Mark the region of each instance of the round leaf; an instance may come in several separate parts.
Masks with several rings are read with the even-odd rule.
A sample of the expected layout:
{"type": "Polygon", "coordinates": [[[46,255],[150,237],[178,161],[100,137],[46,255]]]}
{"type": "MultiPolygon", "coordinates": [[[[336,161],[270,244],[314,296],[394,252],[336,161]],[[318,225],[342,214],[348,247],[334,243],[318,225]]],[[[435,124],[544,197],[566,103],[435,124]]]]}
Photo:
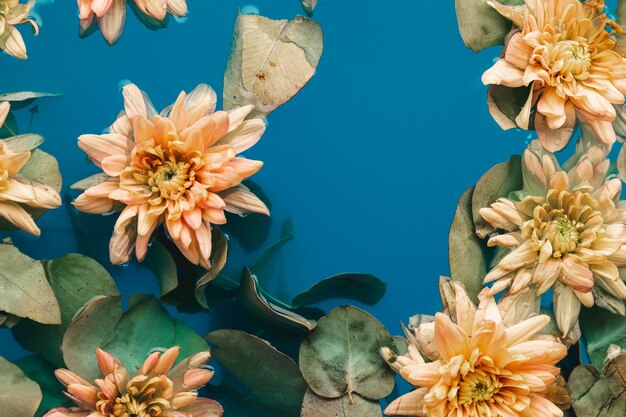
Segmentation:
{"type": "Polygon", "coordinates": [[[392,392],[395,380],[393,371],[388,367],[379,354],[380,347],[393,345],[393,339],[381,323],[368,313],[351,306],[343,306],[335,309],[319,320],[316,329],[305,338],[300,348],[300,365],[303,375],[309,386],[317,395],[328,398],[338,398],[356,393],[366,398],[376,400],[387,396],[392,392]]]}
{"type": "Polygon", "coordinates": [[[59,306],[52,289],[46,277],[42,264],[23,254],[11,244],[0,244],[0,295],[0,311],[46,324],[61,324],[61,315],[59,306]]]}
{"type": "Polygon", "coordinates": [[[277,411],[291,414],[297,414],[302,403],[302,399],[306,389],[306,384],[298,367],[292,359],[278,351],[267,342],[259,338],[237,330],[219,330],[211,333],[207,336],[207,340],[216,347],[212,352],[214,356],[237,380],[251,391],[251,395],[260,403],[277,411]]]}
{"type": "Polygon", "coordinates": [[[369,400],[362,397],[357,394],[351,396],[345,395],[339,398],[328,399],[319,396],[309,389],[306,393],[303,401],[301,417],[382,417],[381,407],[378,401],[369,400]]]}
{"type": "MultiPolygon", "coordinates": [[[[498,45],[503,45],[505,37],[512,27],[512,23],[502,16],[494,9],[488,5],[486,0],[456,0],[456,11],[460,32],[466,46],[477,52],[488,47],[498,45]]],[[[500,0],[500,3],[507,4],[522,4],[524,0],[500,0]]]]}
{"type": "Polygon", "coordinates": [[[22,371],[15,365],[0,357],[0,397],[0,407],[3,416],[18,417],[33,417],[42,399],[42,394],[38,385],[34,382],[26,377],[22,371]]]}

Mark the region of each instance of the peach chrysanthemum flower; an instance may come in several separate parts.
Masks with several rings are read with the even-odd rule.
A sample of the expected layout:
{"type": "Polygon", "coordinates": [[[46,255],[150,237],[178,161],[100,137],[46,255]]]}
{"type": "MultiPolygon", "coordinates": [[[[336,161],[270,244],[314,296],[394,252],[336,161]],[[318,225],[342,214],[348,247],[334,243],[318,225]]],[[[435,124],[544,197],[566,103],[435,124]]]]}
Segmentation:
{"type": "MultiPolygon", "coordinates": [[[[97,21],[103,36],[108,43],[112,45],[117,42],[123,31],[126,15],[126,0],[77,0],[79,13],[81,32],[87,32],[90,27],[97,21]]],[[[169,13],[177,17],[182,17],[186,15],[188,10],[186,0],[129,0],[134,2],[140,12],[152,18],[159,20],[163,20],[166,16],[169,13]]]]}
{"type": "Polygon", "coordinates": [[[92,384],[69,370],[59,369],[55,373],[60,382],[66,387],[65,395],[79,407],[69,408],[56,408],[48,412],[44,417],[219,417],[223,415],[223,408],[213,400],[198,397],[197,391],[209,382],[214,372],[203,367],[211,358],[210,352],[202,352],[183,360],[174,367],[174,363],[179,355],[179,347],[174,347],[161,354],[157,352],[150,354],[135,375],[131,377],[127,369],[117,358],[98,348],[96,355],[102,376],[92,384]]]}
{"type": "Polygon", "coordinates": [[[226,223],[225,211],[241,215],[252,212],[269,215],[266,205],[240,182],[260,170],[262,162],[236,156],[256,144],[266,129],[265,121],[259,119],[244,120],[254,106],[246,106],[228,111],[215,111],[216,94],[208,85],[200,85],[188,95],[182,92],[175,103],[158,115],[144,93],[131,83],[123,88],[125,111],[109,129],[110,133],[99,135],[81,135],[78,145],[105,174],[97,185],[91,186],[73,202],[77,210],[97,214],[103,214],[121,210],[110,245],[111,263],[122,264],[129,260],[133,249],[139,262],[145,256],[151,236],[158,226],[164,222],[169,236],[188,260],[210,269],[211,241],[211,225],[226,223]]]}
{"type": "MultiPolygon", "coordinates": [[[[49,209],[60,207],[62,202],[60,195],[50,186],[23,177],[18,173],[30,159],[31,151],[41,144],[42,138],[35,135],[28,135],[24,136],[16,136],[0,140],[0,216],[26,232],[39,236],[41,232],[30,215],[21,205],[32,207],[49,209]]],[[[10,102],[0,102],[0,128],[4,123],[10,109],[10,102]]]]}
{"type": "Polygon", "coordinates": [[[619,271],[626,265],[626,208],[620,207],[621,180],[617,178],[607,180],[610,162],[598,147],[592,147],[584,152],[577,152],[574,158],[575,164],[568,172],[561,170],[553,156],[542,152],[538,144],[534,141],[523,155],[524,197],[519,202],[503,197],[488,208],[482,208],[479,213],[490,225],[509,233],[494,235],[489,240],[488,245],[510,248],[509,252],[485,278],[486,283],[497,280],[493,292],[508,288],[508,293],[512,295],[531,287],[537,297],[553,288],[554,307],[557,324],[565,337],[575,325],[582,304],[590,308],[594,303],[594,294],[599,300],[610,299],[614,308],[624,307],[622,299],[626,299],[626,286],[619,271]]]}
{"type": "Polygon", "coordinates": [[[405,379],[417,389],[399,398],[390,404],[384,412],[388,415],[407,415],[419,417],[475,417],[479,416],[524,417],[561,417],[563,412],[544,395],[547,387],[556,380],[559,370],[554,365],[567,355],[566,347],[551,337],[538,335],[550,322],[549,316],[537,315],[510,327],[505,326],[495,301],[486,288],[479,296],[480,304],[477,309],[460,285],[456,284],[456,311],[451,316],[437,312],[433,325],[432,340],[419,340],[415,336],[428,337],[429,331],[416,335],[408,331],[409,350],[406,356],[397,356],[388,347],[381,350],[383,358],[405,379]],[[420,353],[425,343],[436,348],[430,358],[420,353]]]}
{"type": "Polygon", "coordinates": [[[508,39],[501,59],[483,75],[483,84],[496,84],[511,87],[530,87],[529,97],[516,120],[518,126],[527,130],[532,107],[536,105],[534,125],[542,145],[552,153],[566,146],[577,120],[591,126],[600,140],[607,145],[613,144],[616,138],[611,122],[617,117],[614,105],[623,104],[626,91],[626,59],[618,51],[616,40],[608,28],[623,34],[623,29],[604,14],[604,0],[526,0],[524,5],[504,5],[494,0],[490,0],[490,4],[502,15],[511,20],[515,26],[508,39]]]}
{"type": "Polygon", "coordinates": [[[39,26],[34,21],[28,17],[31,10],[35,3],[35,0],[31,0],[27,3],[20,3],[20,0],[0,0],[0,50],[4,50],[8,54],[20,59],[27,59],[26,46],[22,37],[16,26],[22,24],[31,24],[36,36],[39,30],[39,26]]]}

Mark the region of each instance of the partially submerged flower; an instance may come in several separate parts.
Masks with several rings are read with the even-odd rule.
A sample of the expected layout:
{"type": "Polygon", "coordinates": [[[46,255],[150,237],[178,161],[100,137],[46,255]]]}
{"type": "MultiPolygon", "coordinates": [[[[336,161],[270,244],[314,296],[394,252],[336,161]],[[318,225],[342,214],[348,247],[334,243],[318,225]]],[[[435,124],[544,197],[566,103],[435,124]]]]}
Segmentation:
{"type": "MultiPolygon", "coordinates": [[[[42,138],[36,135],[22,135],[0,140],[0,216],[16,226],[34,235],[40,235],[40,230],[29,213],[21,205],[32,207],[49,209],[60,207],[62,201],[60,195],[50,186],[31,180],[20,175],[19,172],[29,160],[32,150],[37,148],[42,142],[42,138]]],[[[10,108],[9,102],[0,102],[0,128],[4,123],[10,108]]]]}
{"type": "Polygon", "coordinates": [[[427,357],[420,353],[423,346],[409,333],[409,353],[400,357],[387,348],[383,348],[380,353],[393,369],[417,389],[397,399],[386,408],[385,414],[424,417],[472,417],[479,416],[536,417],[559,417],[563,415],[562,411],[546,397],[546,388],[555,381],[560,370],[554,365],[566,356],[567,351],[564,345],[553,339],[539,335],[540,331],[548,325],[550,320],[548,316],[538,315],[510,327],[505,326],[495,301],[486,288],[480,295],[480,304],[478,310],[458,283],[453,283],[456,287],[456,308],[448,314],[439,313],[435,316],[433,338],[429,343],[436,346],[438,354],[427,357]]]}
{"type": "Polygon", "coordinates": [[[480,209],[481,216],[493,226],[506,232],[490,237],[488,245],[510,248],[509,252],[485,278],[486,283],[497,280],[493,292],[507,288],[512,295],[531,287],[536,298],[553,288],[554,307],[557,323],[564,336],[574,327],[582,304],[590,308],[594,303],[594,295],[602,299],[611,298],[613,306],[621,306],[621,313],[625,314],[622,299],[626,299],[626,287],[619,271],[626,265],[626,208],[620,207],[621,179],[607,179],[610,163],[600,148],[592,147],[575,157],[576,164],[567,172],[561,170],[553,156],[537,151],[540,147],[534,142],[523,155],[524,197],[520,202],[503,197],[489,207],[480,209]]]}
{"type": "Polygon", "coordinates": [[[101,135],[82,135],[79,139],[79,146],[106,175],[76,199],[74,204],[77,209],[88,213],[103,214],[121,210],[110,245],[111,262],[119,265],[128,261],[133,250],[140,261],[144,258],[153,232],[164,222],[169,236],[185,256],[193,263],[210,269],[211,241],[211,225],[226,223],[225,211],[241,215],[251,212],[269,214],[266,205],[240,182],[260,170],[262,162],[236,156],[256,144],[266,129],[265,121],[258,119],[244,120],[254,106],[246,106],[228,111],[215,111],[215,92],[207,85],[200,85],[188,95],[181,93],[176,103],[158,115],[145,95],[133,84],[124,86],[125,111],[110,129],[110,133],[101,135]]]}
{"type": "Polygon", "coordinates": [[[72,408],[56,408],[48,412],[44,417],[219,417],[223,415],[223,408],[213,400],[198,397],[197,391],[209,382],[214,372],[203,367],[211,358],[210,352],[202,352],[181,361],[174,367],[175,362],[179,354],[179,347],[174,347],[161,354],[157,352],[149,355],[135,375],[131,376],[127,369],[117,358],[98,348],[96,355],[102,378],[95,380],[93,384],[66,369],[59,369],[55,373],[60,382],[66,387],[65,395],[79,407],[72,408]]]}
{"type": "Polygon", "coordinates": [[[27,59],[26,46],[20,33],[16,26],[23,24],[30,24],[37,35],[39,27],[33,20],[29,18],[29,14],[36,1],[31,0],[27,3],[20,3],[20,0],[0,0],[0,50],[4,50],[8,54],[17,58],[23,59],[27,59]]]}
{"type": "Polygon", "coordinates": [[[542,145],[553,152],[565,147],[572,133],[576,120],[589,124],[603,143],[610,145],[617,139],[611,122],[617,117],[614,105],[623,104],[626,91],[626,59],[618,52],[617,43],[613,32],[623,33],[623,29],[604,14],[604,0],[526,0],[524,5],[504,5],[495,0],[488,2],[502,15],[511,20],[515,26],[508,39],[501,59],[483,75],[483,83],[513,87],[530,87],[527,101],[516,119],[517,126],[527,129],[530,123],[531,109],[536,106],[534,125],[542,145]]]}
{"type": "MultiPolygon", "coordinates": [[[[126,0],[77,0],[79,11],[80,25],[82,34],[87,33],[92,26],[97,22],[104,38],[111,45],[117,42],[122,33],[126,17],[126,0]]],[[[166,18],[168,13],[177,17],[184,17],[187,13],[187,5],[186,0],[130,0],[136,5],[138,12],[143,14],[150,18],[155,19],[160,21],[166,18]]]]}

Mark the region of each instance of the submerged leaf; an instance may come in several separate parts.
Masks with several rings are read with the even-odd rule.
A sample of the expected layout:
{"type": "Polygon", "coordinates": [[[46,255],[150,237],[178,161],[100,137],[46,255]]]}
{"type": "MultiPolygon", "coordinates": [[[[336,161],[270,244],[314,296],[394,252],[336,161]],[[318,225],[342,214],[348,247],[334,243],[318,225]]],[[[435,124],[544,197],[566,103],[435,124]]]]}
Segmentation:
{"type": "Polygon", "coordinates": [[[60,348],[66,328],[72,321],[77,312],[81,310],[89,301],[98,296],[109,296],[120,295],[114,281],[104,267],[91,258],[77,254],[69,254],[64,256],[44,263],[45,274],[53,290],[60,307],[62,323],[57,326],[45,326],[25,319],[12,329],[14,338],[25,348],[40,355],[57,366],[63,366],[63,358],[60,348]]]}
{"type": "Polygon", "coordinates": [[[13,110],[16,110],[27,106],[35,100],[39,98],[46,97],[54,97],[59,96],[62,94],[55,93],[51,93],[28,91],[22,91],[24,92],[19,92],[0,94],[0,102],[5,101],[11,102],[11,106],[13,110]]]}
{"type": "Polygon", "coordinates": [[[293,299],[292,304],[295,308],[320,302],[335,298],[342,298],[355,300],[369,305],[373,305],[379,302],[386,292],[386,284],[373,275],[367,274],[345,273],[328,278],[317,283],[308,290],[298,295],[293,299]]]}
{"type": "Polygon", "coordinates": [[[0,295],[0,311],[24,318],[28,318],[43,324],[61,324],[61,312],[53,291],[46,277],[43,266],[39,261],[34,260],[23,254],[11,244],[0,244],[0,295]]]}
{"type": "Polygon", "coordinates": [[[306,384],[298,367],[292,359],[277,350],[264,340],[246,333],[235,330],[218,330],[209,334],[206,339],[212,344],[217,346],[212,352],[215,358],[242,384],[251,391],[251,396],[262,405],[270,408],[277,412],[289,415],[297,415],[306,389],[306,384]]]}
{"type": "Polygon", "coordinates": [[[487,262],[484,245],[476,235],[475,228],[472,216],[472,195],[474,191],[474,186],[465,191],[459,200],[455,214],[450,228],[449,237],[449,262],[451,278],[462,283],[472,299],[476,300],[478,293],[483,289],[483,279],[487,272],[487,262]]]}
{"type": "Polygon", "coordinates": [[[261,282],[265,282],[272,276],[274,264],[276,260],[277,255],[286,244],[295,238],[295,227],[293,221],[289,218],[283,223],[279,240],[267,248],[261,253],[256,261],[250,268],[251,272],[259,278],[261,282]]]}
{"type": "MultiPolygon", "coordinates": [[[[502,45],[507,34],[511,29],[512,23],[501,15],[494,9],[488,5],[486,0],[456,0],[456,13],[460,32],[466,46],[476,52],[488,47],[498,45],[502,45]]],[[[507,4],[523,4],[523,0],[500,0],[500,3],[507,4]]]]}
{"type": "Polygon", "coordinates": [[[4,139],[18,134],[19,130],[16,118],[12,112],[9,112],[6,118],[4,124],[0,128],[0,139],[4,139]]]}
{"type": "Polygon", "coordinates": [[[3,416],[12,417],[33,417],[42,399],[42,394],[38,385],[27,377],[17,366],[0,357],[0,397],[0,408],[3,416]]]}
{"type": "Polygon", "coordinates": [[[34,355],[29,355],[18,360],[15,363],[25,374],[29,378],[38,384],[42,392],[43,397],[34,417],[41,417],[53,408],[61,406],[71,406],[72,404],[65,395],[63,395],[64,388],[53,374],[57,367],[38,356],[34,355]]]}
{"type": "Polygon", "coordinates": [[[596,368],[601,369],[606,356],[606,352],[610,345],[614,344],[622,347],[626,347],[626,317],[614,314],[606,310],[596,307],[589,309],[582,309],[579,322],[582,333],[586,342],[587,352],[592,363],[596,368]]]}
{"type": "Polygon", "coordinates": [[[274,20],[261,16],[240,14],[235,25],[232,47],[224,77],[223,106],[226,110],[254,103],[255,109],[250,117],[265,117],[275,109],[288,101],[308,82],[315,72],[323,50],[323,35],[321,27],[313,20],[299,16],[292,21],[282,20],[274,20]]]}
{"type": "Polygon", "coordinates": [[[212,247],[210,259],[211,268],[197,280],[194,294],[196,299],[201,306],[208,309],[209,308],[209,304],[206,293],[206,286],[218,276],[226,264],[228,251],[228,240],[218,227],[212,227],[212,247]]]}
{"type": "Polygon", "coordinates": [[[285,305],[278,305],[279,301],[269,298],[259,287],[258,280],[256,276],[252,274],[250,270],[246,268],[243,273],[240,284],[240,300],[243,305],[253,316],[290,329],[304,332],[308,332],[317,326],[315,320],[310,320],[290,310],[289,306],[285,305]]]}
{"type": "Polygon", "coordinates": [[[307,389],[302,406],[301,417],[382,417],[381,407],[378,401],[365,399],[357,394],[351,396],[345,395],[339,398],[330,399],[318,396],[311,389],[307,389]]]}
{"type": "MultiPolygon", "coordinates": [[[[516,119],[528,99],[530,92],[530,87],[523,87],[515,88],[499,85],[490,85],[487,93],[488,97],[488,108],[491,115],[501,128],[504,130],[512,129],[517,127],[516,119]]],[[[531,116],[528,129],[534,129],[534,121],[531,116]]]]}
{"type": "Polygon", "coordinates": [[[178,274],[176,264],[170,252],[157,240],[154,240],[151,244],[149,249],[143,262],[153,273],[158,279],[160,286],[160,295],[163,297],[175,290],[178,286],[178,274]]]}
{"type": "Polygon", "coordinates": [[[314,331],[306,337],[300,348],[300,366],[303,375],[309,386],[317,395],[328,398],[338,398],[355,393],[372,400],[384,398],[392,392],[395,380],[394,373],[386,364],[378,352],[382,346],[393,346],[393,339],[383,325],[371,315],[355,307],[343,306],[335,309],[319,320],[318,324],[314,331]]]}

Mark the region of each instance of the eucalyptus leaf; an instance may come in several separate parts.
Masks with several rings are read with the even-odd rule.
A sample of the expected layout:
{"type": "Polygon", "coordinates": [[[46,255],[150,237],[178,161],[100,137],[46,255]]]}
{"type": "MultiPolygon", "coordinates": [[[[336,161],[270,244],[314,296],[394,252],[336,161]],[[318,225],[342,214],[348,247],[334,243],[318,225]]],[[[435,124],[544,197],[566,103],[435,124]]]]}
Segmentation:
{"type": "Polygon", "coordinates": [[[16,92],[10,93],[0,94],[0,102],[5,101],[11,102],[12,109],[16,110],[27,106],[35,100],[39,98],[46,97],[54,97],[59,96],[62,94],[55,93],[51,93],[28,91],[24,91],[22,92],[16,92]]]}
{"type": "Polygon", "coordinates": [[[4,124],[0,128],[0,139],[4,139],[18,134],[19,130],[16,118],[12,112],[9,112],[6,118],[4,124]]]}
{"type": "Polygon", "coordinates": [[[47,413],[51,409],[62,406],[71,406],[73,403],[62,393],[65,389],[56,378],[54,374],[56,367],[39,356],[31,355],[19,359],[15,363],[24,373],[26,376],[38,384],[42,392],[43,396],[42,400],[35,414],[35,417],[41,417],[47,413]]]}
{"type": "Polygon", "coordinates": [[[293,307],[298,308],[302,306],[309,305],[336,298],[342,298],[356,300],[368,305],[373,305],[379,302],[386,292],[386,284],[376,277],[370,274],[345,273],[328,278],[317,283],[308,290],[296,296],[291,303],[293,307]]]}
{"type": "Polygon", "coordinates": [[[242,384],[250,389],[252,397],[262,405],[270,408],[279,413],[284,413],[288,415],[298,415],[306,388],[306,384],[298,367],[292,359],[278,351],[264,340],[246,333],[235,330],[218,330],[209,334],[206,339],[216,347],[212,352],[214,357],[242,384]]]}
{"type": "Polygon", "coordinates": [[[616,13],[617,17],[616,22],[622,26],[626,26],[626,1],[622,0],[618,0],[617,3],[617,8],[616,13]]]}
{"type": "Polygon", "coordinates": [[[281,234],[279,240],[264,250],[255,262],[250,268],[253,274],[257,276],[261,282],[265,282],[272,276],[274,264],[278,253],[286,244],[295,238],[295,226],[290,218],[287,218],[283,224],[281,230],[281,234]]]}
{"type": "Polygon", "coordinates": [[[28,318],[43,324],[61,324],[61,311],[52,288],[46,278],[43,266],[39,261],[34,260],[20,252],[17,248],[10,244],[0,244],[0,295],[0,311],[24,318],[28,318]]]}
{"type": "Polygon", "coordinates": [[[307,14],[308,16],[312,16],[315,8],[317,4],[317,0],[301,0],[301,3],[304,10],[307,14]]]}
{"type": "Polygon", "coordinates": [[[69,254],[64,256],[44,263],[45,274],[53,290],[60,307],[61,317],[61,324],[56,326],[46,326],[25,319],[12,329],[13,335],[21,346],[40,355],[60,368],[64,365],[63,358],[60,348],[66,330],[76,314],[90,301],[96,296],[115,296],[120,294],[110,275],[103,266],[91,258],[77,254],[69,254]]]}
{"type": "Polygon", "coordinates": [[[485,248],[483,242],[475,235],[475,227],[472,216],[472,195],[474,191],[474,186],[465,191],[459,200],[449,233],[449,262],[451,278],[462,283],[465,287],[470,297],[475,301],[478,294],[483,288],[483,279],[487,272],[487,268],[488,262],[486,258],[485,248]]]}
{"type": "Polygon", "coordinates": [[[352,306],[343,306],[335,309],[319,320],[316,328],[304,340],[300,348],[300,367],[309,387],[318,395],[327,398],[339,398],[345,395],[351,396],[355,393],[372,400],[384,398],[392,392],[395,381],[394,373],[385,363],[379,353],[381,346],[393,346],[393,338],[381,323],[368,313],[352,306]]]}
{"type": "MultiPolygon", "coordinates": [[[[501,128],[506,130],[518,127],[516,121],[517,117],[526,103],[530,93],[530,87],[521,87],[515,88],[499,85],[490,85],[487,92],[488,104],[488,108],[491,115],[501,128]]],[[[534,128],[534,121],[531,116],[529,123],[529,129],[534,128]]]]}
{"type": "Polygon", "coordinates": [[[290,100],[310,79],[314,74],[322,54],[323,46],[323,35],[321,27],[313,20],[299,16],[292,21],[282,20],[273,20],[262,16],[239,14],[235,26],[232,47],[225,72],[223,96],[224,108],[228,110],[245,105],[252,104],[256,107],[250,117],[265,117],[279,106],[290,100]]]}
{"type": "Polygon", "coordinates": [[[154,240],[151,244],[145,258],[142,263],[150,269],[157,278],[160,285],[160,295],[163,297],[175,290],[178,286],[178,274],[176,264],[171,254],[158,240],[154,240]]]}
{"type": "Polygon", "coordinates": [[[315,320],[310,320],[292,311],[289,306],[284,304],[280,305],[278,301],[271,298],[263,292],[259,285],[257,277],[252,274],[250,270],[246,268],[243,273],[240,284],[240,301],[243,305],[253,316],[277,325],[301,332],[308,332],[317,326],[315,320]]]}
{"type": "Polygon", "coordinates": [[[330,399],[318,396],[310,388],[306,393],[303,401],[301,417],[382,417],[381,407],[378,401],[369,400],[362,397],[357,394],[351,396],[345,395],[339,398],[330,399]]]}
{"type": "Polygon", "coordinates": [[[38,385],[27,377],[19,367],[0,357],[0,390],[0,408],[3,416],[12,417],[33,417],[42,399],[42,394],[38,385]]]}
{"type": "Polygon", "coordinates": [[[520,155],[513,155],[509,161],[498,164],[487,171],[479,180],[476,185],[472,194],[472,214],[476,232],[479,237],[484,238],[495,231],[495,228],[484,220],[479,211],[482,208],[488,207],[499,198],[508,196],[511,192],[522,189],[523,185],[521,159],[520,155]]]}
{"type": "Polygon", "coordinates": [[[201,306],[208,309],[209,308],[209,304],[206,293],[206,286],[218,276],[226,264],[228,249],[228,240],[218,227],[212,227],[212,247],[210,261],[211,267],[196,283],[196,287],[194,293],[196,299],[201,306]]]}
{"type": "Polygon", "coordinates": [[[626,354],[623,353],[609,360],[601,373],[593,365],[581,365],[574,369],[570,376],[568,384],[573,402],[573,408],[577,416],[588,417],[626,417],[626,354]]]}
{"type": "Polygon", "coordinates": [[[589,309],[583,308],[581,310],[579,322],[582,333],[586,343],[587,352],[592,363],[596,368],[601,369],[606,356],[607,351],[610,345],[614,344],[622,347],[626,347],[626,317],[614,314],[606,310],[596,307],[589,309]]]}
{"type": "MultiPolygon", "coordinates": [[[[502,45],[506,36],[512,27],[512,23],[498,13],[495,9],[488,5],[486,0],[456,0],[456,13],[460,32],[466,46],[476,52],[488,47],[498,45],[502,45]]],[[[523,4],[523,0],[500,0],[500,3],[507,4],[523,4]]]]}

